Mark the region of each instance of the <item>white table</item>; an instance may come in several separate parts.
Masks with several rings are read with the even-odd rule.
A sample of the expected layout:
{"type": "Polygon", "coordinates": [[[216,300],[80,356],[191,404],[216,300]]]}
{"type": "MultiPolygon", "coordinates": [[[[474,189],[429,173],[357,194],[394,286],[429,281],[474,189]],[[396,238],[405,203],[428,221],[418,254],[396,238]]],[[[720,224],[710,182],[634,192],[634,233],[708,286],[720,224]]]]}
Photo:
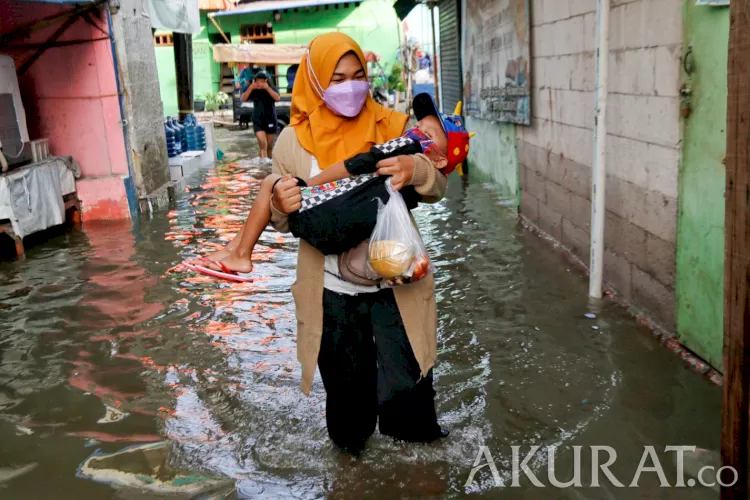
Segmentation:
{"type": "Polygon", "coordinates": [[[0,174],[0,233],[6,233],[15,240],[18,255],[23,256],[23,238],[31,234],[62,224],[65,220],[67,209],[76,208],[75,222],[80,222],[80,204],[76,194],[75,179],[80,177],[80,167],[72,157],[49,157],[51,158],[0,174]]]}

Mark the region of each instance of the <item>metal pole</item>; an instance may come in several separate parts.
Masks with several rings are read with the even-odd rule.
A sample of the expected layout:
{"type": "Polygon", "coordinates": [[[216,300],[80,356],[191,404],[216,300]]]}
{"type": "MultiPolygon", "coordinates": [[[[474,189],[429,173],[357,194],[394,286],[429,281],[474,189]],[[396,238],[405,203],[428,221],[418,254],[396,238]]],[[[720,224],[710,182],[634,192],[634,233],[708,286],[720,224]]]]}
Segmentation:
{"type": "Polygon", "coordinates": [[[610,0],[598,0],[598,19],[597,28],[598,40],[597,45],[596,96],[595,139],[594,164],[592,179],[592,209],[589,296],[598,299],[602,297],[602,289],[604,242],[606,166],[607,110],[608,84],[609,28],[610,0]]]}
{"type": "Polygon", "coordinates": [[[193,113],[194,104],[193,87],[192,54],[192,34],[173,33],[174,51],[178,104],[180,120],[184,120],[187,115],[193,113]]]}
{"type": "Polygon", "coordinates": [[[435,90],[435,99],[438,109],[440,109],[440,99],[438,83],[437,55],[436,33],[435,24],[435,2],[430,2],[432,33],[433,50],[432,59],[433,75],[435,90]]]}

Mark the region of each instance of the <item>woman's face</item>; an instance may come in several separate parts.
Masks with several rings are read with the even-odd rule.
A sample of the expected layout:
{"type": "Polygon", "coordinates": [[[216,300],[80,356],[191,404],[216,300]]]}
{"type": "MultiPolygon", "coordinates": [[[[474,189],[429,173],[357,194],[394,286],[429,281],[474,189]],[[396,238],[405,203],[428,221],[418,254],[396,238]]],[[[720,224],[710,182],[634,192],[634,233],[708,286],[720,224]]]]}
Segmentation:
{"type": "Polygon", "coordinates": [[[366,74],[364,69],[358,58],[355,54],[350,52],[341,57],[332,75],[329,85],[334,85],[353,80],[366,81],[366,74]]]}

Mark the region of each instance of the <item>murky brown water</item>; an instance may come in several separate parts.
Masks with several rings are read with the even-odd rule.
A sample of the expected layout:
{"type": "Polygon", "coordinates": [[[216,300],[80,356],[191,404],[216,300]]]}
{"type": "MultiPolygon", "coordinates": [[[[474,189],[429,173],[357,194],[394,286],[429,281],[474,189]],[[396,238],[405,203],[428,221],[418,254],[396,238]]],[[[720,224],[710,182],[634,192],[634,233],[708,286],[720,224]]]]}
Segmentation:
{"type": "Polygon", "coordinates": [[[294,279],[296,242],[290,237],[267,230],[258,249],[257,283],[233,284],[171,270],[179,262],[227,239],[238,229],[266,170],[240,158],[194,177],[171,211],[145,218],[138,224],[86,224],[84,232],[67,234],[29,250],[27,260],[0,265],[0,498],[155,498],[158,479],[194,489],[181,498],[381,498],[481,496],[515,498],[717,498],[712,488],[661,489],[655,472],[644,472],[637,488],[613,488],[601,473],[602,488],[552,489],[542,460],[530,463],[547,487],[543,491],[522,480],[522,487],[496,487],[488,467],[476,474],[474,484],[465,484],[481,446],[487,446],[497,463],[500,477],[509,482],[511,446],[559,446],[558,479],[569,480],[572,445],[584,446],[584,484],[590,484],[590,445],[613,446],[619,458],[611,470],[625,486],[630,483],[646,445],[656,446],[671,484],[675,483],[673,454],[662,453],[665,445],[694,445],[716,451],[719,439],[720,391],[688,370],[618,307],[606,304],[595,319],[588,319],[587,283],[547,246],[521,230],[488,189],[453,178],[445,202],[417,209],[419,222],[437,264],[440,364],[436,370],[437,402],[441,423],[452,430],[450,438],[430,446],[399,445],[376,434],[362,459],[355,462],[333,449],[325,431],[323,387],[318,376],[310,398],[298,392],[300,373],[296,359],[293,305],[289,288],[294,279]],[[155,442],[153,449],[132,448],[155,442]]]}

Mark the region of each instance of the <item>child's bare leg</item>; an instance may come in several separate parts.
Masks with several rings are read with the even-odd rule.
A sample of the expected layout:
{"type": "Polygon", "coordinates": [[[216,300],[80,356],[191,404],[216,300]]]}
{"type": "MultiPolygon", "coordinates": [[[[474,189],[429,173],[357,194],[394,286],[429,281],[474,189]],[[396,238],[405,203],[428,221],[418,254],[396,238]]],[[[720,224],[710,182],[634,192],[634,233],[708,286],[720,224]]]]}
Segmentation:
{"type": "MultiPolygon", "coordinates": [[[[261,234],[270,221],[271,215],[269,209],[273,185],[281,176],[273,174],[266,177],[263,181],[258,195],[254,201],[243,228],[230,244],[235,243],[232,248],[225,248],[226,253],[222,258],[212,260],[220,260],[228,268],[237,272],[250,272],[252,268],[252,252],[261,234]]],[[[215,270],[222,270],[221,267],[211,262],[207,262],[203,264],[215,270]]]]}
{"type": "Polygon", "coordinates": [[[244,231],[244,225],[239,231],[232,239],[232,240],[219,250],[210,253],[204,257],[203,257],[189,261],[194,264],[202,264],[201,262],[197,262],[207,259],[210,260],[214,260],[218,261],[223,259],[230,255],[231,251],[235,249],[238,246],[244,231]]]}
{"type": "Polygon", "coordinates": [[[307,181],[307,185],[314,186],[327,183],[346,178],[350,176],[343,162],[339,162],[329,167],[307,181]]]}

